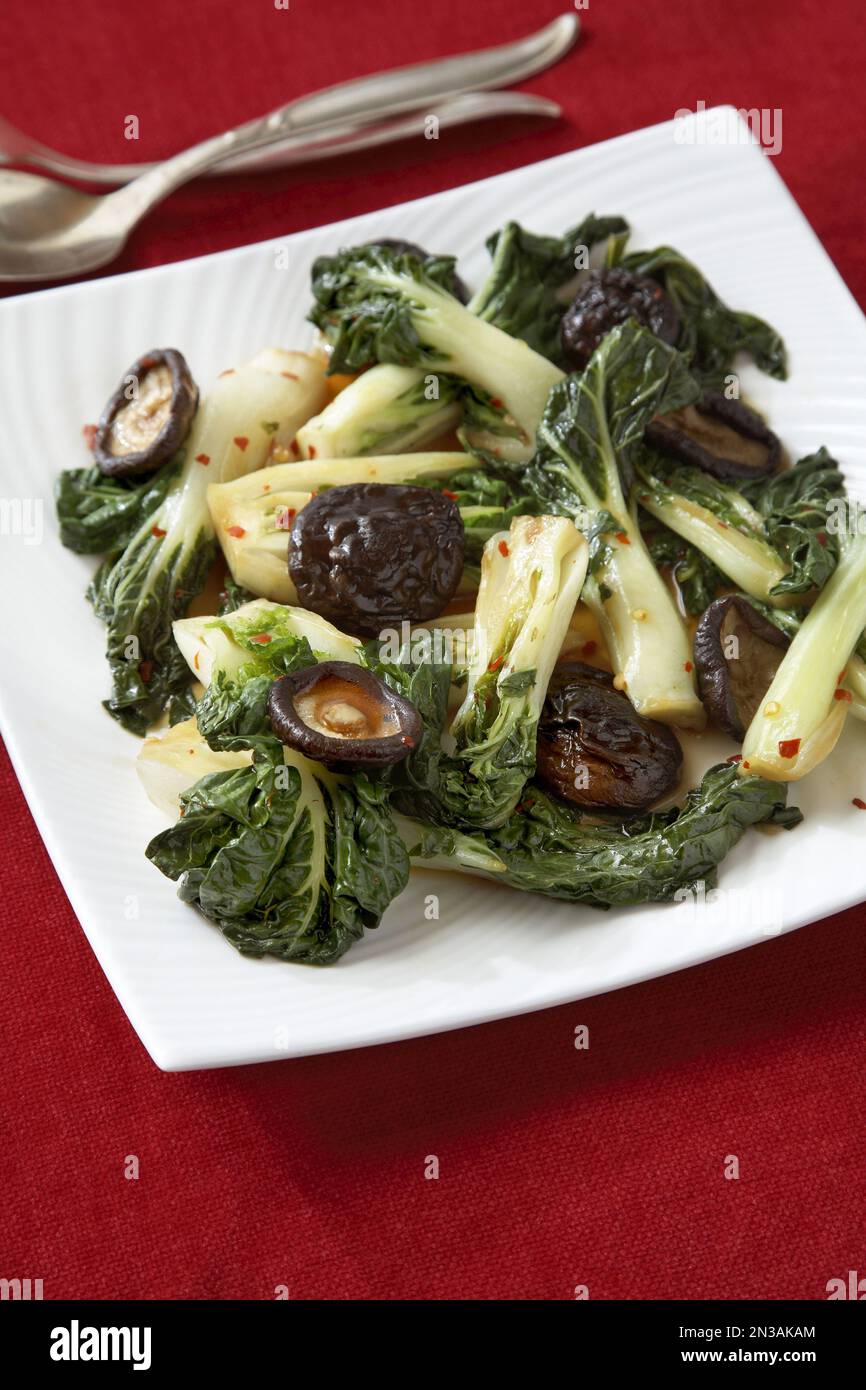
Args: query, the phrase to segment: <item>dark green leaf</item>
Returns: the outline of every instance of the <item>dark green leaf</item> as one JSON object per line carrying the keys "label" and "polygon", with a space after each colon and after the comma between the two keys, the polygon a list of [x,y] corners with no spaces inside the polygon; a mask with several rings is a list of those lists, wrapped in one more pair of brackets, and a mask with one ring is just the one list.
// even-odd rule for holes
{"label": "dark green leaf", "polygon": [[485,282],[470,305],[474,313],[514,336],[523,339],[535,350],[561,366],[560,323],[569,296],[568,291],[581,269],[575,263],[578,250],[591,251],[594,246],[612,236],[628,234],[628,224],[619,216],[599,217],[591,214],[560,237],[542,236],[529,232],[513,220],[488,239],[487,246],[494,261]]}
{"label": "dark green leaf", "polygon": [[785,379],[787,373],[785,347],[780,335],[769,325],[753,314],[728,309],[698,268],[673,248],[664,246],[653,250],[632,252],[622,256],[618,263],[636,275],[648,276],[660,282],[674,303],[680,316],[680,334],[677,346],[684,352],[691,363],[693,372],[703,386],[722,390],[725,376],[739,351],[748,353],[762,370],[779,379]]}

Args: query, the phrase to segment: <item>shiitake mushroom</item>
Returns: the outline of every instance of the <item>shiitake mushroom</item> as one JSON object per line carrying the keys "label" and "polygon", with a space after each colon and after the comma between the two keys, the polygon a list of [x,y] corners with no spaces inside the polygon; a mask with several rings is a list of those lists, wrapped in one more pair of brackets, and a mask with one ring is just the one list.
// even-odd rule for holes
{"label": "shiitake mushroom", "polygon": [[279,678],[271,685],[266,708],[273,733],[285,744],[336,770],[364,769],[396,763],[407,757],[419,744],[424,728],[418,710],[368,670],[347,662],[330,660]]}
{"label": "shiitake mushroom", "polygon": [[651,421],[645,431],[645,441],[681,462],[699,467],[723,481],[734,482],[768,475],[778,468],[781,455],[780,441],[758,414],[738,401],[716,392],[705,392],[699,401]]}
{"label": "shiitake mushroom", "polygon": [[412,485],[345,484],[322,491],[299,510],[290,532],[288,570],[302,604],[354,636],[375,637],[386,627],[399,627],[402,620],[421,622],[438,616],[457,590],[463,569],[464,527],[456,502],[439,490]]}
{"label": "shiitake mushroom", "polygon": [[153,471],[173,455],[183,442],[191,426],[198,404],[198,390],[183,355],[174,349],[154,349],[140,358],[130,367],[105,407],[95,432],[93,449],[95,460],[102,473],[111,477],[135,476]]}
{"label": "shiitake mushroom", "polygon": [[538,730],[536,777],[541,785],[556,796],[586,810],[640,812],[674,790],[680,777],[683,750],[670,728],[637,715],[626,695],[614,688],[611,675],[574,659],[557,665],[551,678]]}
{"label": "shiitake mushroom", "polygon": [[768,621],[744,598],[737,594],[716,599],[705,611],[698,624],[694,640],[694,658],[700,696],[713,723],[736,740],[741,742],[771,683],[790,641],[778,628]]}
{"label": "shiitake mushroom", "polygon": [[[396,238],[379,238],[363,244],[370,246],[381,246],[393,251],[398,255],[410,255],[423,262],[431,258],[431,254],[417,244],[404,239]],[[452,293],[462,304],[467,304],[471,296],[467,286],[455,270],[452,279]]]}
{"label": "shiitake mushroom", "polygon": [[590,272],[561,321],[560,338],[563,355],[569,370],[580,370],[585,368],[597,346],[612,329],[632,318],[636,319],[664,342],[673,345],[679,334],[679,316],[674,303],[659,283],[650,277],[638,276],[620,266]]}

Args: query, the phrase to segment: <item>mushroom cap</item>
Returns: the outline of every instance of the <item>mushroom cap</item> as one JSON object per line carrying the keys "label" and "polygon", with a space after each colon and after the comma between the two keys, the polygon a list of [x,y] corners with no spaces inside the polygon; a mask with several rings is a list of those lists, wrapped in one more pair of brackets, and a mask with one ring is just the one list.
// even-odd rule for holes
{"label": "mushroom cap", "polygon": [[[137,476],[154,471],[177,451],[189,431],[198,405],[199,393],[185,358],[176,349],[154,349],[137,360],[127,371],[102,412],[94,438],[94,458],[102,473],[110,477]],[[116,447],[124,433],[128,436],[142,436],[132,447],[120,450]],[[145,386],[150,376],[157,373],[161,378],[159,391],[148,391]],[[119,441],[117,426],[123,420],[128,424]],[[136,386],[130,396],[133,381]]]}
{"label": "mushroom cap", "polygon": [[386,628],[398,628],[403,620],[419,622],[437,617],[456,592],[463,571],[464,529],[460,512],[453,499],[436,489],[417,486],[361,483],[337,486],[320,493],[298,511],[290,533],[288,569],[301,603],[356,637],[376,637]]}
{"label": "mushroom cap", "polygon": [[680,461],[700,468],[723,481],[732,482],[769,475],[778,468],[781,457],[781,442],[757,413],[740,402],[715,392],[705,392],[698,402],[652,420],[645,429],[645,438],[648,443]]}
{"label": "mushroom cap", "polygon": [[636,275],[621,266],[590,272],[562,319],[560,333],[561,348],[566,362],[571,370],[585,368],[597,346],[607,334],[620,324],[630,319],[636,319],[663,341],[674,345],[679,333],[679,315],[673,302],[661,285],[654,279]]}
{"label": "mushroom cap", "polygon": [[270,687],[267,704],[268,717],[274,733],[283,743],[336,770],[362,769],[396,763],[409,756],[420,743],[425,728],[416,707],[392,690],[373,673],[351,662],[326,661],[279,678]]}
{"label": "mushroom cap", "polygon": [[740,743],[770,685],[790,640],[740,595],[728,595],[714,600],[704,612],[695,631],[694,656],[700,696],[713,723]]}
{"label": "mushroom cap", "polygon": [[589,810],[616,810],[631,813],[642,811],[674,790],[679,780],[683,753],[672,729],[638,715],[625,694],[614,688],[611,675],[578,661],[567,661],[555,668],[539,724],[536,774],[540,784],[559,798]]}

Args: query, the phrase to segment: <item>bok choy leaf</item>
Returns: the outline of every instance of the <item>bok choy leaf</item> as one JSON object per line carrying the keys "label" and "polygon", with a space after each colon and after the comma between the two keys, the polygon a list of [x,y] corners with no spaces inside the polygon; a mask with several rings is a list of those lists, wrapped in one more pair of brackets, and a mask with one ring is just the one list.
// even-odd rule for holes
{"label": "bok choy leaf", "polygon": [[[220,620],[187,620],[177,624],[178,643],[208,686],[197,710],[198,730],[215,756],[249,754],[249,764],[208,773],[180,794],[181,819],[150,842],[146,855],[166,875],[179,883],[180,899],[196,906],[242,954],[317,965],[331,964],[380,920],[384,911],[408,880],[408,856],[390,813],[388,784],[362,774],[339,776],[285,746],[271,733],[265,708],[273,679],[312,664],[321,657],[357,658],[358,645],[316,615],[256,601]],[[154,738],[145,745],[151,786],[162,740]],[[173,743],[164,760],[177,761]]]}
{"label": "bok choy leaf", "polygon": [[823,586],[837,564],[838,544],[828,528],[828,510],[833,500],[844,496],[844,483],[837,463],[824,448],[783,472],[747,485],[742,492],[699,469],[670,466],[670,461],[656,451],[645,448],[637,454],[637,499],[643,508],[708,558],[732,582],[758,601],[778,605]]}
{"label": "bok choy leaf", "polygon": [[551,672],[564,640],[586,573],[589,549],[577,529],[565,518],[544,516],[515,518],[508,532],[492,537],[484,550],[473,631],[469,642],[466,692],[443,741],[442,734],[452,673],[451,664],[411,660],[411,653],[387,653],[384,644],[368,647],[364,661],[417,707],[427,730],[418,751],[392,771],[397,808],[441,824],[482,828],[501,824],[512,812],[535,768],[537,727]]}
{"label": "bok choy leaf", "polygon": [[649,418],[694,400],[698,389],[681,355],[631,320],[606,335],[583,372],[567,377],[554,389],[538,431],[538,453],[520,477],[544,510],[571,516],[590,541],[590,573],[582,597],[598,619],[621,687],[641,715],[684,727],[701,728],[706,717],[696,693],[689,640],[671,594],[654,565],[641,534],[633,508],[626,501],[632,470],[632,456]]}
{"label": "bok choy leaf", "polygon": [[500,828],[457,836],[449,829],[400,818],[398,823],[414,866],[455,870],[491,878],[514,888],[602,908],[685,899],[690,888],[715,885],[717,867],[751,825],[776,824],[789,829],[803,819],[796,808],[786,808],[786,786],[754,776],[740,776],[735,766],[723,764],[710,768],[698,787],[689,792],[683,805],[619,826],[585,821],[532,785],[528,787],[520,806]]}
{"label": "bok choy leaf", "polygon": [[624,236],[628,231],[628,223],[621,217],[590,214],[579,224],[558,237],[534,234],[512,220],[487,240],[487,248],[492,258],[492,265],[482,286],[467,307],[478,316],[526,342],[531,348],[559,366],[564,366],[560,344],[560,323],[570,292],[580,273],[580,256],[585,253],[587,266],[594,247],[606,245],[609,238]]}
{"label": "bok choy leaf", "polygon": [[704,388],[722,389],[737,352],[747,352],[761,370],[780,380],[787,377],[786,353],[783,341],[776,330],[753,314],[732,310],[723,302],[698,268],[673,248],[664,246],[652,250],[623,253],[618,245],[615,263],[635,274],[658,280],[674,303],[680,318],[680,332],[677,345],[689,360],[693,374]]}
{"label": "bok choy leaf", "polygon": [[473,393],[464,401],[469,411],[468,438],[508,459],[529,459],[535,431],[551,387],[561,378],[561,372],[523,342],[471,313],[444,288],[447,283],[430,265],[380,246],[353,247],[316,261],[313,268],[314,308],[309,316],[331,345],[331,370],[356,372],[377,362],[419,368],[431,375],[440,373],[466,381]]}
{"label": "bok choy leaf", "polygon": [[[827,756],[839,738],[851,703],[851,693],[845,688],[846,670],[866,627],[866,537],[855,527],[853,531],[837,530],[840,552],[837,566],[799,626],[748,729],[743,744],[741,769],[776,781],[801,779]],[[857,666],[847,679],[857,681],[859,673]]]}

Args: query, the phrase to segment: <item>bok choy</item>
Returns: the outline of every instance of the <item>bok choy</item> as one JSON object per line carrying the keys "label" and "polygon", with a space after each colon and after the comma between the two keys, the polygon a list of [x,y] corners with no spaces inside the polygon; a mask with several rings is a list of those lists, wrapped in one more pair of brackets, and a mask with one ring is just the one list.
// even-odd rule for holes
{"label": "bok choy", "polygon": [[[271,732],[266,713],[268,693],[275,678],[312,665],[323,655],[356,658],[357,645],[315,615],[260,602],[245,606],[222,620],[188,620],[177,625],[178,646],[192,656],[194,672],[209,682],[197,710],[198,734],[204,737],[213,757],[246,755],[247,765],[211,771],[179,793],[180,820],[150,841],[146,855],[164,874],[179,882],[179,896],[199,909],[242,954],[325,966],[337,960],[367,930],[377,926],[386,907],[408,882],[408,855],[390,813],[388,785],[364,774],[338,775],[283,745]],[[164,797],[175,778],[182,740],[173,734],[148,740],[141,763],[142,776],[152,795]],[[209,660],[195,662],[204,650]],[[196,738],[187,746],[197,752]]]}
{"label": "bok choy", "polygon": [[823,448],[781,473],[748,484],[742,492],[701,470],[674,466],[658,452],[645,448],[637,458],[637,500],[647,512],[705,555],[718,570],[752,598],[775,605],[789,604],[794,597],[822,587],[835,567],[839,547],[828,529],[828,509],[833,500],[844,496],[844,484],[838,464]]}
{"label": "bok choy", "polygon": [[[457,376],[381,360],[343,390],[322,412],[299,431],[297,442],[304,456],[318,458],[402,452],[417,449],[456,428],[467,404],[478,426],[485,407]],[[612,237],[626,235],[627,223],[620,217],[598,217],[592,214],[560,237],[540,236],[511,221],[487,240],[492,262],[487,277],[467,308],[479,318],[524,341],[532,349],[561,367],[559,323],[570,287],[585,266]],[[495,406],[490,422],[498,433]]]}
{"label": "bok choy", "polygon": [[338,393],[322,412],[308,421],[298,432],[297,443],[303,458],[316,459],[402,453],[419,448],[457,428],[461,417],[459,382],[442,374],[430,374],[415,368],[383,363],[371,368]]}
{"label": "bok choy", "polygon": [[681,356],[631,320],[609,333],[599,345],[584,372],[567,377],[553,390],[538,432],[538,453],[521,477],[544,510],[572,516],[590,542],[590,570],[582,597],[597,618],[613,662],[618,684],[641,715],[688,728],[701,728],[706,718],[695,689],[689,640],[671,595],[647,551],[633,508],[626,501],[633,452],[651,415],[673,409],[695,398],[698,389]]}
{"label": "bok choy", "polygon": [[565,638],[586,573],[589,549],[576,527],[564,517],[516,517],[508,532],[491,538],[484,550],[473,631],[469,643],[466,694],[447,731],[446,740],[441,739],[452,672],[450,665],[408,661],[409,654],[371,647],[365,658],[374,670],[417,707],[428,730],[419,750],[395,770],[396,805],[437,823],[484,828],[501,824],[512,812],[535,768],[537,726],[551,673]]}
{"label": "bok choy", "polygon": [[739,776],[735,766],[725,763],[708,769],[699,786],[688,793],[684,804],[620,826],[583,820],[533,785],[527,789],[520,806],[501,827],[484,833],[456,834],[450,829],[398,817],[398,824],[414,866],[458,871],[488,877],[513,888],[601,908],[684,900],[690,888],[715,885],[717,867],[751,825],[774,824],[790,829],[802,819],[797,808],[786,808],[786,786],[754,776]]}
{"label": "bok choy", "polygon": [[331,345],[331,368],[336,371],[359,371],[379,361],[459,378],[473,388],[465,401],[467,438],[475,445],[512,460],[527,460],[531,455],[535,431],[550,390],[563,373],[517,338],[472,314],[445,288],[454,265],[450,257],[444,279],[430,264],[376,245],[350,248],[330,257],[320,257],[313,266],[314,307],[309,316]]}
{"label": "bok choy", "polygon": [[[851,702],[851,692],[845,688],[846,669],[866,626],[866,536],[842,528],[836,531],[840,547],[838,564],[796,632],[747,731],[743,744],[741,770],[779,781],[801,779],[828,755],[840,736]],[[856,667],[852,674],[855,684],[859,673]]]}
{"label": "bok choy", "polygon": [[325,392],[320,368],[306,355],[273,349],[259,353],[251,362],[220,377],[200,405],[181,455],[137,491],[118,483],[112,495],[94,480],[89,492],[94,507],[85,510],[82,485],[62,480],[57,494],[61,526],[68,539],[84,541],[120,548],[100,566],[87,592],[95,611],[106,625],[112,689],[104,707],[129,730],[142,735],[170,704],[182,708],[190,677],[172,639],[172,622],[185,614],[192,598],[203,588],[218,550],[206,499],[208,484],[233,478],[262,466],[273,442],[289,442],[301,421],[319,404]]}

